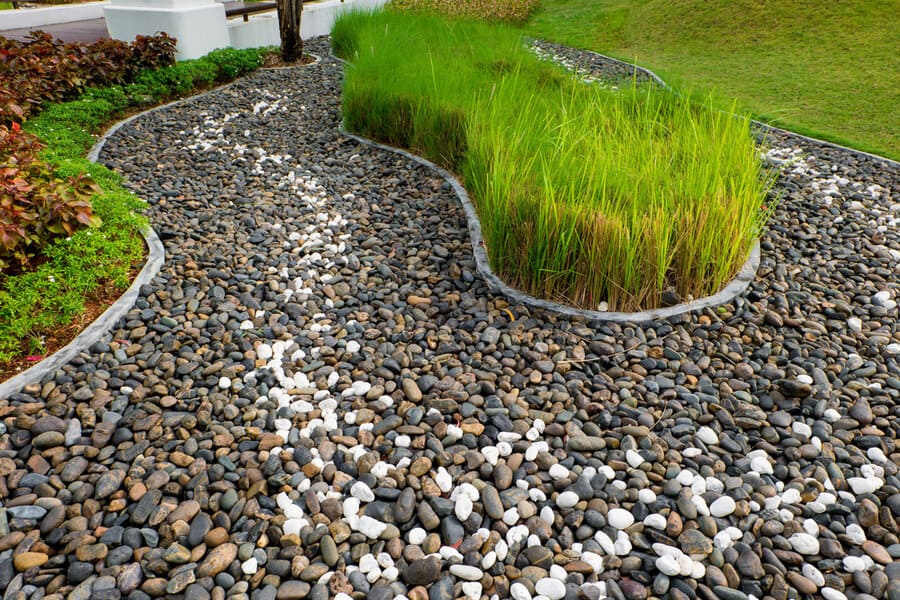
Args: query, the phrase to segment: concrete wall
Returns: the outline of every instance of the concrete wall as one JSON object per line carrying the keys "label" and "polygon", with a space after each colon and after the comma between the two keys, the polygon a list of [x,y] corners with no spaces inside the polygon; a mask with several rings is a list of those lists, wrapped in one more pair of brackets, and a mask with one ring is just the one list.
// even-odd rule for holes
{"label": "concrete wall", "polygon": [[133,40],[136,35],[151,35],[160,32],[165,32],[178,40],[176,60],[198,58],[216,49],[230,46],[226,23],[225,10],[223,5],[212,0],[110,0],[104,7],[104,14],[108,31],[112,38],[127,41]]}

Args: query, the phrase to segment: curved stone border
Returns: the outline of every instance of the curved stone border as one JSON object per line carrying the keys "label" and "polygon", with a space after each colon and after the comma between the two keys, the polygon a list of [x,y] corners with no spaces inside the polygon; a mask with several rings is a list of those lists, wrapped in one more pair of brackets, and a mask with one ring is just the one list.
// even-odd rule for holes
{"label": "curved stone border", "polygon": [[[106,335],[120,318],[126,315],[138,297],[141,286],[150,282],[160,270],[165,260],[165,249],[156,232],[149,225],[142,233],[148,248],[147,260],[139,273],[124,294],[67,345],[31,367],[0,384],[0,399],[6,398],[32,383],[38,382],[51,372],[59,368]],[[121,128],[132,121],[147,114],[200,98],[233,85],[238,79],[221,86],[184,98],[150,108],[120,121],[109,127],[87,154],[87,160],[97,163],[107,140]],[[322,61],[320,56],[308,53],[314,58],[314,62],[303,65],[285,67],[261,68],[257,70],[271,70],[297,68],[310,66]]]}
{"label": "curved stone border", "polygon": [[475,208],[462,184],[449,172],[428,160],[402,149],[382,144],[343,130],[344,135],[360,143],[399,154],[436,172],[451,185],[465,211],[477,270],[491,289],[501,294],[514,303],[595,321],[625,322],[638,324],[666,318],[728,302],[745,291],[755,276],[760,262],[760,249],[758,241],[737,276],[724,288],[715,294],[685,303],[638,312],[610,312],[583,309],[535,297],[509,286],[492,271],[482,234],[480,221]]}
{"label": "curved stone border", "polygon": [[120,318],[124,317],[138,297],[141,286],[150,282],[160,269],[165,259],[165,250],[155,231],[148,226],[142,233],[148,248],[147,260],[139,273],[125,293],[66,346],[24,371],[0,384],[0,398],[7,398],[27,385],[40,381],[44,376],[59,368],[106,335]]}
{"label": "curved stone border", "polygon": [[264,71],[272,71],[287,70],[304,67],[309,67],[317,64],[321,61],[321,57],[318,54],[310,53],[304,51],[302,55],[311,57],[313,59],[311,62],[298,65],[290,65],[270,67],[261,67],[257,70]]}

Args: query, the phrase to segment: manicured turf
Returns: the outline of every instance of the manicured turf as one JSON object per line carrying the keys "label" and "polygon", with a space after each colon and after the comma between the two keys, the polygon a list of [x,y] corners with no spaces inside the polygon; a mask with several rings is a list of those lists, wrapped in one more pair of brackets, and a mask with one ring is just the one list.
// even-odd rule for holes
{"label": "manicured turf", "polygon": [[543,7],[524,28],[530,35],[607,54],[649,67],[671,84],[703,93],[714,91],[720,98],[736,98],[745,109],[780,126],[900,160],[900,32],[900,0],[848,0],[832,3],[807,0],[542,0]]}

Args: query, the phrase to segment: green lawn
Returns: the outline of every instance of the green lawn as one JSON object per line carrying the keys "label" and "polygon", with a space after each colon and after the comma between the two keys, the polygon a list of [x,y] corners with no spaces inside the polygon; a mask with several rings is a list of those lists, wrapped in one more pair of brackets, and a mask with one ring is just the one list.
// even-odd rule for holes
{"label": "green lawn", "polygon": [[715,92],[719,98],[736,98],[742,107],[764,120],[786,128],[900,160],[900,10],[900,0],[847,0],[825,3],[820,0],[542,0],[543,7],[524,28],[530,35],[604,53],[650,68],[670,84],[699,93]]}

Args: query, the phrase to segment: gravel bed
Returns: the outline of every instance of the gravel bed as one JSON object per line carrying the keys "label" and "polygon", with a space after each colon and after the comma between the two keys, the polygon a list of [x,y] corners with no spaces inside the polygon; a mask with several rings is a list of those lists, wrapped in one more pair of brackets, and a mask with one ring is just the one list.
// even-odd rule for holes
{"label": "gravel bed", "polygon": [[[166,596],[193,600],[539,598],[691,599],[900,598],[898,403],[900,380],[898,189],[898,166],[780,134],[770,139],[766,159],[784,166],[777,188],[782,198],[763,241],[759,276],[732,304],[645,326],[593,323],[505,304],[476,275],[463,212],[445,181],[401,156],[359,144],[339,133],[341,64],[326,57],[313,67],[255,73],[226,89],[132,121],[109,140],[101,159],[126,176],[130,188],[150,202],[149,218],[166,245],[167,263],[112,334],[42,382],[0,401],[0,586],[8,599],[141,600]],[[327,57],[327,40],[315,40],[307,48]]]}

